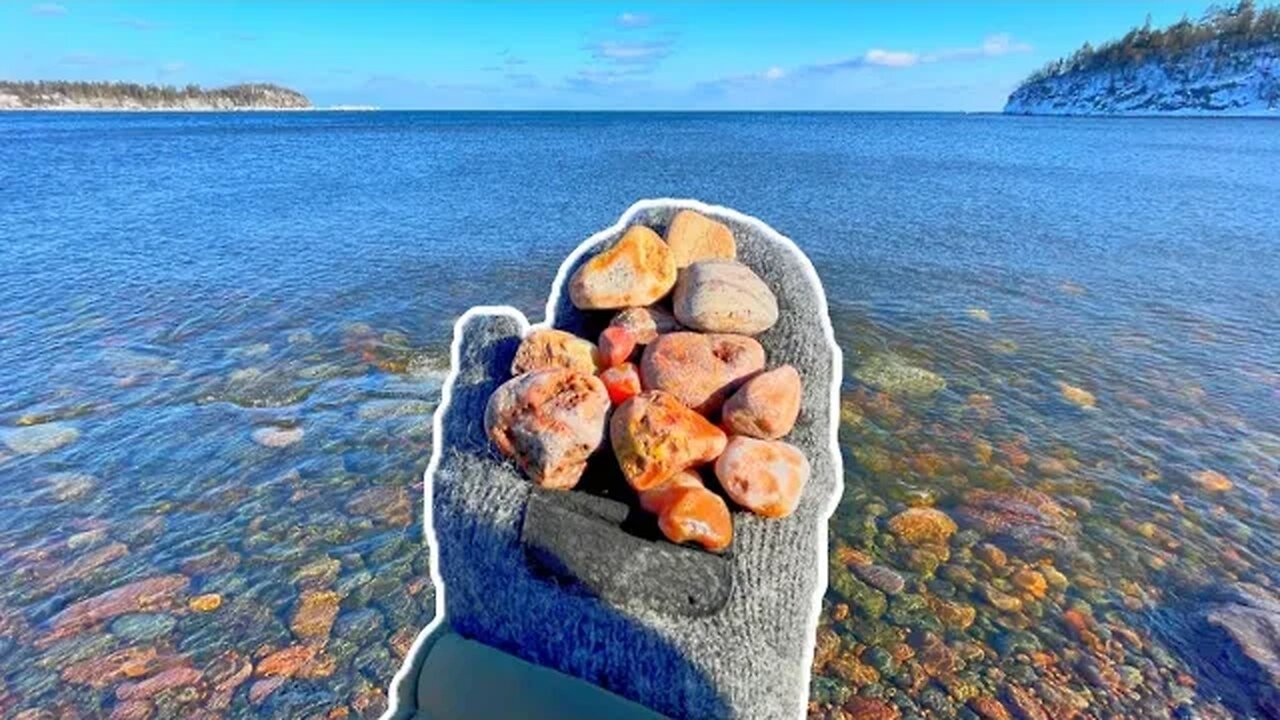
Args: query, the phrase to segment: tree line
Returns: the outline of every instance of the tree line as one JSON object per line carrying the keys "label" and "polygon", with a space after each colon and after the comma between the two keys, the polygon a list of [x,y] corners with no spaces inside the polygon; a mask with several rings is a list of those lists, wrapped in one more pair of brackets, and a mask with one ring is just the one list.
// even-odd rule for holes
{"label": "tree line", "polygon": [[1194,22],[1184,15],[1180,21],[1162,29],[1152,29],[1150,15],[1143,26],[1133,28],[1123,37],[1096,47],[1087,42],[1070,56],[1051,62],[1028,78],[1028,83],[1056,76],[1108,67],[1138,65],[1155,56],[1171,57],[1188,52],[1215,41],[1217,54],[1225,55],[1238,50],[1280,40],[1280,5],[1258,9],[1254,0],[1240,0],[1237,5],[1224,7],[1215,5],[1209,7],[1199,21]]}

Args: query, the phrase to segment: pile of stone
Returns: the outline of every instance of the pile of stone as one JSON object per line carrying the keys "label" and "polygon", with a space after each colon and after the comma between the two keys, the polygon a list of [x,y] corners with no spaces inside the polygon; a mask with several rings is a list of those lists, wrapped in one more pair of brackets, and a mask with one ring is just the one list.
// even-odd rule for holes
{"label": "pile of stone", "polygon": [[498,388],[489,400],[485,416],[486,431],[496,447],[541,487],[569,490],[578,485],[592,455],[604,446],[606,431],[619,468],[645,510],[657,516],[659,530],[672,542],[693,544],[721,553],[732,543],[733,523],[729,505],[771,518],[785,518],[795,510],[810,472],[809,461],[798,448],[782,440],[793,429],[800,410],[802,380],[790,365],[767,369],[765,348],[754,338],[776,324],[780,311],[774,293],[749,267],[736,261],[736,245],[729,227],[688,209],[673,217],[663,238],[646,226],[631,226],[615,244],[585,262],[569,280],[570,299],[580,310],[616,312],[596,342],[556,329],[537,329],[522,340],[512,365],[513,378]]}

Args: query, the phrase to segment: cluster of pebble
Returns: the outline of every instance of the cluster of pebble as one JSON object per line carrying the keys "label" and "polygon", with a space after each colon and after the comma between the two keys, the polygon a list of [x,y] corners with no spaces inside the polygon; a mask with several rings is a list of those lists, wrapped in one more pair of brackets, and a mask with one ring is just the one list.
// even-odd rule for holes
{"label": "cluster of pebble", "polygon": [[730,508],[721,495],[708,488],[698,468],[712,464],[718,486],[735,505],[765,517],[782,518],[794,512],[811,469],[801,450],[782,440],[792,429],[799,414],[802,384],[799,373],[789,365],[766,370],[766,351],[754,337],[776,324],[780,312],[773,292],[750,268],[736,260],[736,244],[728,226],[687,209],[674,216],[663,238],[646,226],[631,226],[615,244],[582,264],[567,286],[574,306],[585,311],[618,311],[596,342],[557,329],[534,330],[522,341],[512,365],[513,378],[498,388],[489,401],[485,418],[486,432],[503,455],[513,458],[537,485],[568,490],[578,485],[590,457],[604,445],[606,430],[619,467],[645,510],[656,515],[661,532],[674,543],[692,543],[717,553],[729,547],[733,533]]}

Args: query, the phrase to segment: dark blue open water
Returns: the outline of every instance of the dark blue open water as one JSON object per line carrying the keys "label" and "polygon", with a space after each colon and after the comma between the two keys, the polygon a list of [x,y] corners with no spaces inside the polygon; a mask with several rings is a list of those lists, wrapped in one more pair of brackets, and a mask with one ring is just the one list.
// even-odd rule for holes
{"label": "dark blue open water", "polygon": [[[641,197],[694,197],[754,214],[796,240],[820,270],[845,354],[847,496],[833,523],[833,556],[843,568],[854,549],[907,578],[907,589],[883,605],[862,585],[829,594],[816,669],[813,717],[837,717],[853,693],[913,717],[971,717],[988,697],[1012,707],[1028,697],[1055,713],[1223,716],[1242,707],[1214,688],[1171,630],[1218,587],[1242,580],[1275,588],[1280,571],[1280,123],[1241,120],[1039,119],[951,115],[311,113],[222,115],[9,113],[0,117],[0,716],[31,708],[183,718],[218,697],[224,717],[307,717],[339,708],[370,717],[414,632],[430,619],[433,603],[418,526],[430,421],[452,318],[474,303],[512,303],[536,317],[561,257]],[[942,559],[894,543],[884,521],[908,504],[935,504],[964,528]],[[66,608],[122,585],[174,575],[151,601],[119,600],[104,623],[67,621]],[[279,687],[240,672],[285,648],[322,646]],[[922,367],[945,379],[946,389],[916,393],[858,369]],[[1021,510],[1030,488],[1061,522],[1046,549],[1046,521]],[[128,685],[176,668],[195,671],[173,687]],[[940,625],[938,607],[975,608],[973,624]],[[1053,583],[1043,598],[1019,584],[1043,567]],[[273,428],[304,433],[286,447],[265,447]],[[217,593],[217,610],[192,610],[192,597]],[[319,632],[294,619],[299,606],[320,616]],[[1004,547],[1008,561],[991,560],[986,541]]]}

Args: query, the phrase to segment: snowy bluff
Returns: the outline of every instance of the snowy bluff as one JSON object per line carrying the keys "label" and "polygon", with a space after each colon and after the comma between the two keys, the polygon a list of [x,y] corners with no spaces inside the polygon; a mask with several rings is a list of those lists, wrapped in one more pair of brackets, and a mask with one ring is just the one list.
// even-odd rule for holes
{"label": "snowy bluff", "polygon": [[1232,7],[1211,6],[1197,22],[1186,17],[1164,28],[1152,29],[1150,15],[1143,26],[1130,29],[1124,36],[1095,47],[1087,43],[1068,56],[1053,61],[1026,79],[1009,97],[1003,112],[1010,114],[1043,115],[1111,115],[1280,116],[1280,5],[1261,7],[1253,0],[1241,0]]}
{"label": "snowy bluff", "polygon": [[1039,115],[1135,115],[1280,116],[1280,42],[1272,42],[1223,55],[1216,42],[1176,56],[1155,55],[1139,63],[1077,70],[1030,79],[1012,92],[1004,109],[1004,113]]}

